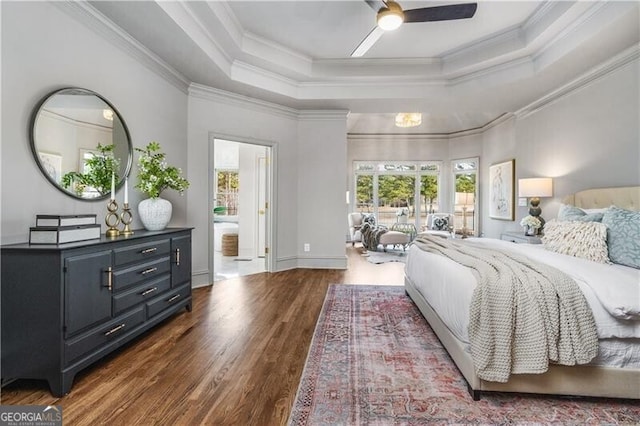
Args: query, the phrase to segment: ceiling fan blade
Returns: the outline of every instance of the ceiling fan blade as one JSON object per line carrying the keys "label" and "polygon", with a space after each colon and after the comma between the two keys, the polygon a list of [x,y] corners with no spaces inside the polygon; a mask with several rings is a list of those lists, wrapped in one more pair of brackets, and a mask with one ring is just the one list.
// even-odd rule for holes
{"label": "ceiling fan blade", "polygon": [[373,10],[377,12],[382,8],[386,7],[386,5],[384,1],[380,0],[365,0],[365,1]]}
{"label": "ceiling fan blade", "polygon": [[361,42],[351,54],[351,57],[360,57],[364,55],[382,35],[385,31],[376,25],[373,29]]}
{"label": "ceiling fan blade", "polygon": [[465,19],[473,17],[477,8],[477,3],[467,3],[465,4],[461,4],[438,6],[415,9],[407,10],[404,11],[404,23],[413,22],[420,22],[441,21],[450,20]]}

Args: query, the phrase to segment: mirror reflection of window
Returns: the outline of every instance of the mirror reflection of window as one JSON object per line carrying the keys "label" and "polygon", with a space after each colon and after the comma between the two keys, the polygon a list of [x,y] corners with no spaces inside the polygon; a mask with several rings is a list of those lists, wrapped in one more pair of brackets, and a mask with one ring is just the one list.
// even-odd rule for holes
{"label": "mirror reflection of window", "polygon": [[[95,156],[100,154],[96,150],[80,149],[80,160],[78,170],[81,173],[86,174],[91,172],[91,168],[87,161],[91,159]],[[83,187],[82,196],[88,198],[92,198],[99,197],[100,195],[99,191],[95,188],[91,186]]]}

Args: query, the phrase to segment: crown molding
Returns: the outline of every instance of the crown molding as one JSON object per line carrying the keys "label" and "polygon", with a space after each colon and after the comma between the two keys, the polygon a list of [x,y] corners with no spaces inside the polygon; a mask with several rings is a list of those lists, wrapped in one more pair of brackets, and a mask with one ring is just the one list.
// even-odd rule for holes
{"label": "crown molding", "polygon": [[350,112],[347,110],[300,110],[298,114],[299,120],[304,121],[326,121],[345,120]]}
{"label": "crown molding", "polygon": [[233,62],[233,58],[208,30],[192,9],[184,2],[170,2],[160,1],[156,3],[167,15],[171,19],[175,22],[196,45],[200,47],[205,54],[229,77],[231,68]]}
{"label": "crown molding", "polygon": [[187,93],[190,82],[186,77],[176,70],[114,23],[86,1],[75,1],[67,0],[51,2],[65,13],[80,22],[93,31],[132,57],[138,62],[146,67],[164,79],[184,93]]}
{"label": "crown molding", "polygon": [[297,119],[299,112],[298,110],[273,103],[242,95],[194,83],[189,86],[188,93],[190,97],[192,97],[224,103],[228,105],[247,108],[257,111],[264,112],[282,117],[293,119]]}
{"label": "crown molding", "polygon": [[593,83],[599,79],[615,71],[640,58],[640,44],[635,44],[616,55],[598,66],[594,67],[570,82],[544,96],[524,107],[514,113],[518,119],[522,119],[541,110],[546,107]]}
{"label": "crown molding", "polygon": [[449,137],[448,133],[414,133],[410,134],[394,133],[347,133],[347,140],[363,140],[386,141],[399,141],[403,140],[408,141],[413,141],[436,140],[448,141]]}

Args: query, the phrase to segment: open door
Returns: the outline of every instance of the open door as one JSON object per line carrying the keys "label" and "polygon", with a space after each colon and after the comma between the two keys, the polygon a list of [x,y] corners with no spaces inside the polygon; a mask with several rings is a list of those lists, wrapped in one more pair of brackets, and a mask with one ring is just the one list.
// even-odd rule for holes
{"label": "open door", "polygon": [[258,257],[265,257],[266,251],[266,214],[268,206],[266,199],[267,181],[267,157],[260,157],[258,160],[258,169],[257,173],[258,179],[257,191],[258,197],[258,215],[257,234],[258,240],[257,244],[258,254],[257,252]]}

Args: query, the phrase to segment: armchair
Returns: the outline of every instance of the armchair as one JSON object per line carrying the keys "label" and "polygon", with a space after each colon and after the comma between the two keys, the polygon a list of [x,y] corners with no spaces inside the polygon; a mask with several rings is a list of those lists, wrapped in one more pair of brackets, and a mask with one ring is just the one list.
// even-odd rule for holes
{"label": "armchair", "polygon": [[368,222],[372,225],[375,225],[375,216],[369,213],[353,212],[348,214],[349,232],[350,241],[353,247],[356,242],[362,242],[362,235],[361,228],[364,222]]}
{"label": "armchair", "polygon": [[423,232],[433,235],[436,235],[448,238],[452,237],[454,232],[454,218],[453,214],[449,213],[432,213],[427,215],[426,221],[426,225],[423,229]]}

